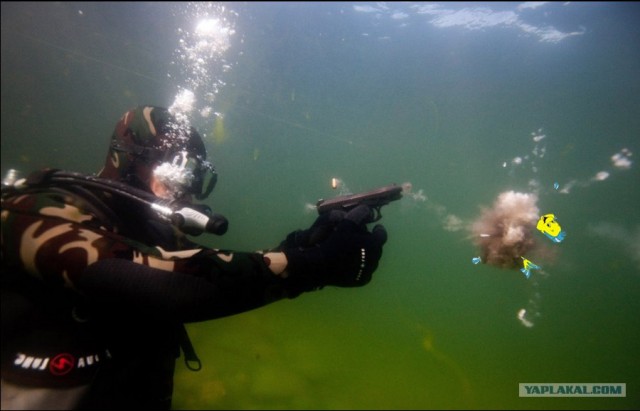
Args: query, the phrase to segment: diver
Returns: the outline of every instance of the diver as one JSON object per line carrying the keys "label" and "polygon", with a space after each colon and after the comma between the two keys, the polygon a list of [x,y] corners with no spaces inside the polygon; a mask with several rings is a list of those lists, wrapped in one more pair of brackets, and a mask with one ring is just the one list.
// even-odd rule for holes
{"label": "diver", "polygon": [[[227,220],[196,201],[206,199],[215,186],[217,175],[198,132],[162,107],[141,106],[126,112],[116,125],[103,168],[94,177],[56,170],[40,170],[23,179],[2,183],[2,409],[169,409],[171,405],[175,362],[182,352],[189,368],[198,369],[201,365],[183,325],[241,313],[327,286],[360,287],[369,283],[380,259],[388,235],[381,224],[369,230],[365,222],[372,211],[367,206],[320,216],[307,230],[295,230],[274,248],[253,252],[213,249],[199,245],[188,237],[205,231],[222,234],[227,230]],[[326,234],[320,237],[314,234],[319,230]]]}

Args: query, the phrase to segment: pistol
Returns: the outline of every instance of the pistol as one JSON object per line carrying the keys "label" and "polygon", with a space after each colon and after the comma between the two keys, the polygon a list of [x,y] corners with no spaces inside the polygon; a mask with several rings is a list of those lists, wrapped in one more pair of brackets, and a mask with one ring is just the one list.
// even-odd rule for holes
{"label": "pistol", "polygon": [[356,207],[363,204],[369,206],[373,212],[370,220],[365,223],[375,222],[381,219],[381,207],[386,205],[393,201],[401,199],[404,188],[403,185],[392,184],[361,193],[340,196],[327,200],[321,199],[316,203],[316,207],[319,214],[327,213],[333,210],[341,210],[347,212]]}

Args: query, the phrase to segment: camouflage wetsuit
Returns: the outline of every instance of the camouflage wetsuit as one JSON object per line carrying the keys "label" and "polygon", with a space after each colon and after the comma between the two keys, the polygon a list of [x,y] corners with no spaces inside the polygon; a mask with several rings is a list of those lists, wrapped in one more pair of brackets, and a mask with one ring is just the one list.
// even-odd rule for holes
{"label": "camouflage wetsuit", "polygon": [[[387,235],[381,224],[369,232],[365,223],[372,210],[362,205],[342,215],[324,212],[308,230],[295,230],[270,254],[213,250],[196,245],[161,218],[147,204],[103,187],[78,183],[62,184],[46,172],[29,179],[27,185],[2,192],[2,408],[170,408],[175,362],[182,346],[187,360],[193,357],[183,323],[213,319],[250,310],[283,298],[289,298],[324,286],[355,287],[366,285],[377,267]],[[141,106],[127,112],[116,125],[100,178],[151,194],[158,165],[194,165],[195,178],[183,189],[201,200],[211,192],[215,178],[204,184],[204,176],[215,171],[207,164],[204,144],[194,128],[181,126],[166,108]]]}
{"label": "camouflage wetsuit", "polygon": [[79,406],[106,408],[126,406],[136,408],[169,408],[171,400],[174,366],[184,334],[183,323],[211,319],[249,310],[286,296],[286,282],[273,274],[261,253],[240,253],[209,249],[195,245],[143,207],[105,194],[51,187],[2,198],[2,381],[28,386],[65,388],[91,385]]}

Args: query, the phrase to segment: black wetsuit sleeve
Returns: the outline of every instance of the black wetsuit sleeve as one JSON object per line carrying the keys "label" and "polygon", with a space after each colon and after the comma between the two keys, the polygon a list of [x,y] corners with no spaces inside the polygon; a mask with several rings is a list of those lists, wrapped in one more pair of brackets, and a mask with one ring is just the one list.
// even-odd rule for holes
{"label": "black wetsuit sleeve", "polygon": [[244,270],[233,275],[220,275],[214,279],[176,272],[162,270],[116,258],[101,260],[88,266],[76,285],[79,290],[91,303],[100,305],[103,310],[112,307],[114,314],[127,313],[147,318],[176,320],[180,322],[192,322],[208,320],[235,314],[257,308],[284,297],[280,280],[260,266],[259,258],[257,254],[255,257],[247,257],[249,265],[253,259],[256,266],[253,270]]}

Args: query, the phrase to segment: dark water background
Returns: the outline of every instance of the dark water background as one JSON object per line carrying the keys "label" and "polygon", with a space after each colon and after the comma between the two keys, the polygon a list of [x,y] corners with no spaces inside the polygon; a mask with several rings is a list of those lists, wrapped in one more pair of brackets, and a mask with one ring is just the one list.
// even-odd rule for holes
{"label": "dark water background", "polygon": [[[353,193],[393,182],[412,182],[414,194],[383,209],[389,240],[372,284],[360,289],[327,289],[230,318],[188,326],[204,369],[195,374],[178,362],[174,408],[384,409],[465,408],[524,409],[638,409],[640,376],[640,194],[637,158],[640,153],[640,10],[638,3],[552,3],[533,8],[519,3],[232,3],[221,5],[178,3],[2,3],[2,173],[11,167],[25,172],[45,166],[92,173],[101,167],[112,128],[123,112],[139,103],[169,106],[191,75],[176,56],[186,32],[193,31],[199,18],[223,16],[234,31],[227,50],[206,65],[208,76],[195,92],[200,103],[208,92],[214,93],[213,109],[225,118],[216,131],[213,118],[196,118],[221,177],[209,204],[232,221],[225,237],[198,239],[209,246],[250,250],[273,247],[291,230],[309,225],[315,216],[305,208],[321,197],[334,196],[329,179],[338,176]],[[478,253],[465,228],[502,192],[537,193],[540,212],[555,214],[568,234],[564,243],[554,245],[555,257],[534,262],[544,268],[527,280],[520,272],[470,263]],[[626,383],[627,398],[519,398],[518,383]],[[623,152],[631,166],[617,167],[610,157]],[[534,326],[528,327],[516,317],[523,307]],[[602,171],[609,173],[603,181],[593,179]]]}

